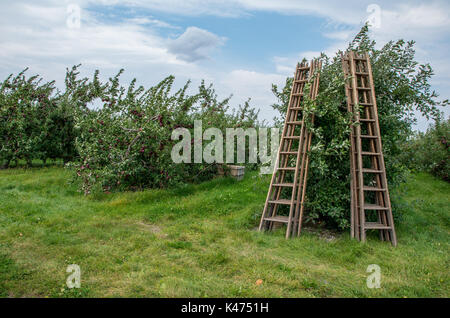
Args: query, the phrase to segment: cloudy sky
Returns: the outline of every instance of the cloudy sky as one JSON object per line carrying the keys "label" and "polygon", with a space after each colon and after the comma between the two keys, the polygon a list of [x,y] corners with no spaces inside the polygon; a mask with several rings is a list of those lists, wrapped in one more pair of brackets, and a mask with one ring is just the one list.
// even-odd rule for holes
{"label": "cloudy sky", "polygon": [[[12,1],[0,0],[0,79],[30,66],[29,74],[38,73],[46,79],[57,81],[57,86],[62,87],[66,67],[82,63],[82,75],[90,76],[98,68],[105,79],[113,75],[122,67],[126,70],[122,80],[123,85],[135,77],[146,87],[154,85],[168,75],[176,75],[176,86],[182,86],[187,79],[192,79],[194,88],[203,79],[214,84],[220,96],[224,97],[233,94],[232,103],[235,107],[251,96],[252,105],[260,109],[261,119],[271,120],[275,114],[270,106],[275,100],[271,92],[271,83],[282,84],[287,76],[293,73],[296,62],[305,57],[309,59],[323,51],[331,53],[344,48],[368,18],[374,25],[372,32],[380,46],[390,39],[415,39],[418,61],[431,63],[436,73],[432,83],[443,99],[450,98],[450,62],[448,56],[450,49],[450,3],[445,1],[372,1],[232,0],[223,1],[215,0],[70,0]],[[428,125],[422,117],[417,128],[424,129]]]}

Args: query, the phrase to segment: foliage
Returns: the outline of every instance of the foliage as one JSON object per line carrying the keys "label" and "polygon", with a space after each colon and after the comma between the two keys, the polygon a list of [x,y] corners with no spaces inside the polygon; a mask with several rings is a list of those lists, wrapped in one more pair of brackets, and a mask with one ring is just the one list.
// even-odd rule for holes
{"label": "foliage", "polygon": [[65,92],[55,91],[54,81],[46,83],[37,74],[27,79],[25,73],[27,69],[21,72],[15,77],[11,74],[0,86],[0,126],[1,138],[0,161],[5,168],[9,166],[11,162],[15,161],[16,167],[19,160],[25,160],[28,166],[34,160],[38,159],[44,162],[48,159],[62,159],[64,163],[76,159],[77,153],[75,146],[76,132],[74,128],[74,116],[78,109],[86,109],[88,103],[92,101],[101,91],[98,86],[98,80],[93,82],[93,86],[86,85],[85,81],[76,81],[77,67],[67,71]]}
{"label": "foliage", "polygon": [[16,162],[23,158],[29,165],[33,159],[44,159],[58,157],[58,143],[52,133],[55,129],[56,121],[53,120],[58,117],[58,109],[55,100],[52,96],[54,89],[54,82],[42,83],[42,79],[36,75],[27,79],[25,75],[26,69],[15,76],[11,75],[1,83],[0,90],[0,161],[4,167],[8,167],[12,160]]}
{"label": "foliage", "polygon": [[[194,147],[194,120],[201,120],[203,130],[213,126],[223,131],[228,127],[240,127],[244,128],[256,125],[257,113],[250,107],[248,102],[237,111],[229,113],[229,98],[218,100],[214,89],[202,82],[196,95],[188,95],[189,82],[172,94],[174,76],[169,76],[152,88],[136,87],[136,79],[126,88],[120,85],[119,78],[123,70],[105,84],[100,83],[96,73],[93,80],[76,80],[72,73],[67,77],[72,78],[70,86],[76,85],[85,95],[89,92],[101,99],[101,105],[96,109],[85,107],[76,107],[75,126],[78,135],[75,144],[81,160],[70,164],[82,180],[84,194],[90,193],[94,187],[99,190],[108,191],[115,189],[138,189],[146,187],[163,187],[180,182],[204,180],[216,174],[217,168],[214,164],[194,163],[177,164],[172,161],[171,151],[176,141],[171,140],[172,131],[177,128],[187,128],[192,136],[192,151]],[[80,102],[77,98],[67,102],[72,103]]]}
{"label": "foliage", "polygon": [[[414,58],[414,41],[406,42],[402,40],[389,42],[379,49],[375,47],[376,42],[370,39],[368,26],[366,24],[347,48],[359,52],[368,52],[371,60],[378,109],[380,128],[388,180],[391,187],[401,182],[404,177],[405,166],[400,162],[401,146],[412,132],[412,126],[415,121],[414,112],[418,112],[429,118],[439,117],[439,107],[449,105],[448,99],[442,102],[437,100],[437,92],[431,91],[429,82],[434,72],[429,64],[419,65]],[[350,199],[349,190],[349,131],[350,117],[347,112],[341,58],[341,51],[333,57],[322,54],[320,58],[323,64],[320,79],[319,93],[314,107],[306,105],[307,111],[315,113],[315,123],[313,129],[313,138],[311,150],[307,194],[308,218],[313,221],[324,220],[331,226],[348,227]],[[292,82],[292,78],[288,78],[283,89],[273,85],[273,91],[279,102],[273,106],[281,115],[277,122],[282,123],[287,109]]]}
{"label": "foliage", "polygon": [[450,151],[449,147],[450,137],[450,119],[444,120],[446,121],[437,120],[434,125],[431,125],[425,133],[417,132],[406,143],[402,145],[403,152],[400,160],[409,168],[415,171],[424,171],[429,172],[436,176],[446,181],[450,181]]}
{"label": "foliage", "polygon": [[79,77],[79,64],[66,71],[65,90],[55,92],[54,82],[44,83],[37,75],[26,79],[25,70],[15,76],[11,75],[0,85],[0,131],[1,135],[0,164],[7,168],[14,161],[25,160],[29,166],[33,160],[61,159],[75,169],[76,177],[82,179],[82,188],[86,194],[94,187],[106,191],[114,189],[134,189],[146,187],[162,187],[182,181],[197,181],[211,178],[217,171],[215,164],[194,163],[180,164],[173,163],[170,154],[175,141],[170,140],[172,131],[177,128],[187,128],[193,138],[194,120],[202,120],[203,131],[210,127],[219,128],[225,137],[225,128],[245,128],[258,126],[257,113],[250,105],[250,99],[236,110],[230,111],[229,101],[231,96],[220,101],[213,87],[202,82],[196,94],[188,96],[189,81],[176,93],[171,92],[175,77],[171,75],[152,88],[136,87],[136,79],[127,88],[120,85],[119,78],[123,70],[104,84],[99,79],[99,71],[95,72],[92,79]]}

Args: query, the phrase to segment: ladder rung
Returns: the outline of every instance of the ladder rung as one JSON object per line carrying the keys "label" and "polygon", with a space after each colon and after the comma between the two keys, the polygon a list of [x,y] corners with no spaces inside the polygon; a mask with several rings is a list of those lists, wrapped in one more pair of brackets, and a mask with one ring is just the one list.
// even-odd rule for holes
{"label": "ladder rung", "polygon": [[[280,204],[289,205],[291,204],[291,200],[289,199],[279,199],[277,200],[270,200],[267,202],[274,204]],[[294,202],[295,203],[296,203],[295,199]]]}
{"label": "ladder rung", "polygon": [[294,83],[305,83],[309,80],[295,80]]}
{"label": "ladder rung", "polygon": [[363,173],[381,173],[384,171],[380,170],[367,168],[364,168],[362,169]]}
{"label": "ladder rung", "polygon": [[373,104],[371,103],[359,103],[359,105],[364,106],[373,106]]}
{"label": "ladder rung", "polygon": [[297,70],[309,70],[310,68],[310,66],[302,66],[304,67],[299,66],[298,65]]}
{"label": "ladder rung", "polygon": [[370,73],[362,72],[355,72],[356,75],[364,76],[368,76],[369,74]]}
{"label": "ladder rung", "polygon": [[368,91],[372,89],[368,87],[357,87],[357,90],[364,90]]}
{"label": "ladder rung", "polygon": [[391,229],[391,227],[387,225],[381,223],[373,222],[365,222],[364,224],[364,228],[367,229]]}
{"label": "ladder rung", "polygon": [[386,191],[386,189],[382,188],[375,187],[365,186],[363,188],[364,191]]}
{"label": "ladder rung", "polygon": [[295,97],[302,96],[305,94],[301,93],[292,93],[291,95]]}
{"label": "ladder rung", "polygon": [[290,107],[289,110],[302,110],[302,108],[300,107]]}
{"label": "ladder rung", "polygon": [[300,139],[300,136],[284,136],[281,138],[290,139]]}
{"label": "ladder rung", "polygon": [[388,210],[388,208],[387,207],[383,207],[379,205],[373,204],[365,204],[364,206],[364,210]]}
{"label": "ladder rung", "polygon": [[273,186],[282,187],[292,187],[295,185],[292,183],[274,183]]}
{"label": "ladder rung", "polygon": [[264,218],[265,221],[276,222],[284,223],[288,223],[289,222],[289,218],[286,216],[276,216],[272,217],[268,217]]}
{"label": "ladder rung", "polygon": [[378,136],[364,135],[360,135],[361,138],[374,139],[378,138]]}
{"label": "ladder rung", "polygon": [[285,155],[296,155],[299,153],[296,151],[280,151],[280,154]]}
{"label": "ladder rung", "polygon": [[361,155],[376,156],[380,155],[380,153],[373,152],[369,152],[363,151],[362,150]]}
{"label": "ladder rung", "polygon": [[366,61],[366,58],[354,57],[353,60],[360,61]]}
{"label": "ladder rung", "polygon": [[297,125],[301,125],[302,122],[300,121],[289,121],[291,122],[287,122],[287,124]]}
{"label": "ladder rung", "polygon": [[278,170],[291,171],[295,171],[296,168],[294,167],[279,167]]}
{"label": "ladder rung", "polygon": [[360,118],[360,121],[363,122],[375,122],[375,119],[372,119]]}

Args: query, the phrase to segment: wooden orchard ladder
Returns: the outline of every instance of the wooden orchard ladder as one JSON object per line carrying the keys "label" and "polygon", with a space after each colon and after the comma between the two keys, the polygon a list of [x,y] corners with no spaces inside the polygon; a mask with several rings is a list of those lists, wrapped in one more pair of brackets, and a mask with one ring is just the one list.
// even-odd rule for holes
{"label": "wooden orchard ladder", "polygon": [[353,121],[350,138],[351,146],[350,150],[351,182],[351,236],[361,241],[366,241],[366,229],[379,230],[381,240],[390,241],[396,247],[397,242],[390,201],[380,133],[376,100],[371,66],[368,54],[360,54],[350,51],[345,54],[342,59],[343,69],[346,80],[346,87],[347,107],[349,112],[353,113]]}
{"label": "wooden orchard ladder", "polygon": [[[271,230],[275,223],[287,224],[286,238],[300,233],[302,220],[309,160],[308,153],[310,149],[312,133],[306,128],[308,124],[314,125],[314,116],[305,115],[302,110],[304,99],[304,94],[308,92],[305,85],[309,85],[309,96],[312,101],[316,98],[319,84],[319,73],[321,66],[321,62],[315,60],[310,63],[299,63],[296,68],[285,121],[274,169],[260,223],[259,230]],[[289,207],[285,212],[280,206]]]}

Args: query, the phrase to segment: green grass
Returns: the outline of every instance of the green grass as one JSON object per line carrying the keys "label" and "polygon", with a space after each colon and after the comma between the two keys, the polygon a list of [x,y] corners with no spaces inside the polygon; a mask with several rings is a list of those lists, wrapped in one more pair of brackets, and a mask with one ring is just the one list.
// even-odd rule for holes
{"label": "green grass", "polygon": [[[285,240],[282,229],[271,233],[260,233],[256,230],[270,179],[251,173],[241,183],[224,177],[209,182],[172,189],[97,195],[86,197],[76,192],[76,185],[68,183],[70,172],[56,166],[36,169],[15,169],[0,171],[0,296],[7,297],[295,297],[449,297],[449,251],[450,185],[425,174],[414,175],[407,184],[393,194],[393,202],[402,213],[401,222],[397,227],[399,246],[395,248],[378,240],[375,235],[369,237],[368,243],[362,244],[350,239],[348,233],[339,234],[332,240],[326,239],[316,231],[305,231],[300,239]],[[81,289],[66,288],[67,266],[75,263],[81,267]],[[381,268],[381,289],[366,288],[367,269],[368,264],[378,264]],[[264,282],[259,285],[255,284],[259,278]]]}

